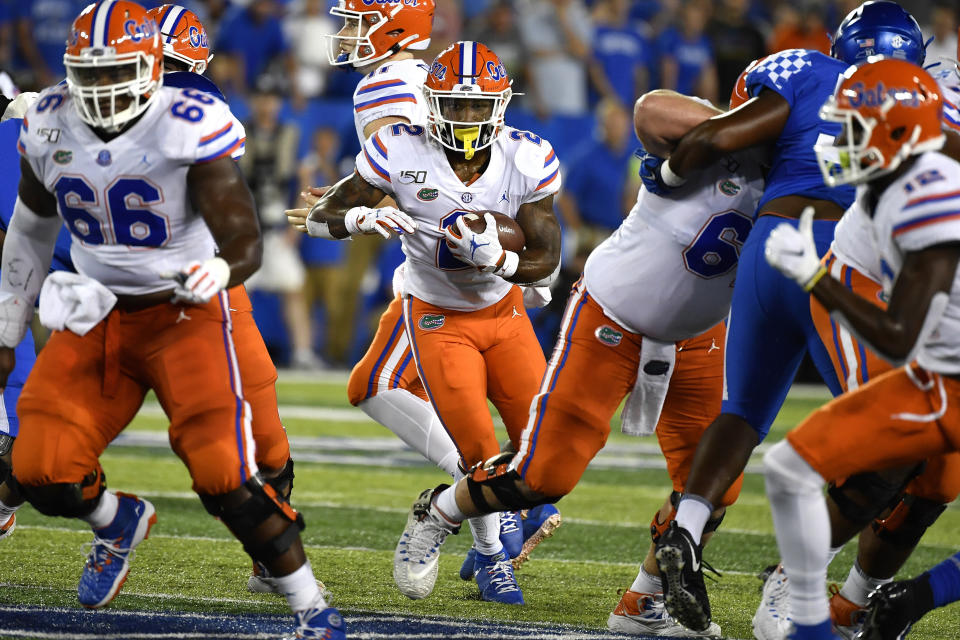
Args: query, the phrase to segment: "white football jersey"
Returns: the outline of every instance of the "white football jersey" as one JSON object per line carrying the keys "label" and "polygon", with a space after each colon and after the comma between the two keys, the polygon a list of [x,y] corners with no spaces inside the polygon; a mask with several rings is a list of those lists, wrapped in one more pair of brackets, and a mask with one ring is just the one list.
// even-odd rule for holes
{"label": "white football jersey", "polygon": [[423,93],[423,88],[429,69],[424,61],[415,59],[386,62],[364,77],[358,85],[353,96],[355,126],[361,146],[365,141],[364,129],[369,124],[385,117],[404,117],[412,124],[424,125],[427,121],[428,109]]}
{"label": "white football jersey", "polygon": [[[866,187],[861,186],[858,190],[858,197],[844,214],[836,227],[835,236],[831,249],[838,260],[878,283],[882,278],[879,261],[879,252],[873,237],[873,226],[862,205],[860,195]],[[938,83],[943,100],[942,122],[944,129],[960,131],[960,80],[956,63],[944,60],[936,62],[926,68]]]}
{"label": "white football jersey", "polygon": [[[366,141],[356,160],[357,171],[369,183],[394,197],[400,209],[415,219],[420,227],[439,231],[454,223],[457,218],[469,212],[496,211],[514,218],[522,204],[538,201],[558,191],[561,183],[558,159],[549,142],[534,134],[506,127],[490,147],[492,157],[484,173],[467,186],[454,173],[440,144],[432,139],[422,126],[398,124],[383,127]],[[502,299],[513,285],[495,274],[482,272],[454,257],[442,238],[422,230],[401,237],[406,260],[404,293],[441,307],[453,310],[470,311],[484,308]]]}
{"label": "white football jersey", "polygon": [[[905,254],[938,245],[960,242],[960,193],[956,190],[960,181],[960,164],[937,151],[921,155],[910,170],[891,184],[884,192],[877,203],[872,220],[875,240],[880,252],[881,279],[885,293],[889,295],[900,272]],[[947,374],[960,374],[960,269],[957,270],[950,293],[948,305],[937,327],[919,347],[916,358],[920,365],[929,370]]]}
{"label": "white football jersey", "polygon": [[201,215],[193,207],[188,197],[186,178],[189,166],[235,155],[243,146],[244,134],[226,104],[202,91],[162,87],[144,114],[131,128],[105,143],[80,118],[66,86],[60,85],[44,91],[25,116],[17,148],[48,191],[56,197],[59,211],[73,237],[71,257],[79,273],[94,278],[118,294],[144,294],[171,288],[172,282],[160,274],[179,271],[192,261],[202,261],[214,257],[217,247]]}
{"label": "white football jersey", "polygon": [[860,196],[865,192],[866,187],[862,186],[857,189],[857,197],[845,212],[836,226],[834,239],[831,245],[831,250],[840,262],[855,269],[860,273],[879,283],[881,279],[879,255],[873,233],[873,226],[865,210]]}
{"label": "white football jersey", "polygon": [[636,204],[619,228],[589,255],[584,270],[585,287],[610,317],[627,330],[666,342],[674,342],[698,335],[720,322],[729,312],[740,249],[753,225],[753,216],[764,186],[758,162],[747,154],[729,157],[705,171],[695,180],[674,191],[670,197],[659,197],[641,187]]}

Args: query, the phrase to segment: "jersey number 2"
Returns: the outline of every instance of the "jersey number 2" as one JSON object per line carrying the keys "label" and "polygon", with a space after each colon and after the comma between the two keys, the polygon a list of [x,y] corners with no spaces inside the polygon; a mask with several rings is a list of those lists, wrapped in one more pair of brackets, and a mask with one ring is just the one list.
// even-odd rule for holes
{"label": "jersey number 2", "polygon": [[726,274],[737,266],[740,250],[752,227],[752,220],[744,214],[734,210],[730,210],[725,212],[714,214],[702,228],[698,235],[682,253],[687,270],[702,278],[712,279]]}
{"label": "jersey number 2", "polygon": [[159,247],[165,244],[168,237],[168,221],[165,217],[150,210],[149,205],[164,201],[159,188],[142,178],[119,178],[105,190],[104,196],[109,217],[109,226],[112,230],[112,240],[105,235],[107,231],[101,223],[86,207],[98,205],[98,194],[85,178],[78,176],[63,176],[54,185],[61,213],[73,235],[88,245],[97,245],[111,243],[140,247]]}

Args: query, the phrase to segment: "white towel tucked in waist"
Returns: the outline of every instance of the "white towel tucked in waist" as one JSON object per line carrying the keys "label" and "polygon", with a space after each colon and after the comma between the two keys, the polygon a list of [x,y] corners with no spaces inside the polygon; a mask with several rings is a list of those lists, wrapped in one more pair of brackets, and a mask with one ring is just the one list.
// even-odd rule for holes
{"label": "white towel tucked in waist", "polygon": [[77,274],[63,271],[56,271],[46,278],[41,288],[39,309],[41,324],[52,330],[61,330],[68,329],[78,335],[83,336],[106,317],[115,304],[117,299],[113,293],[99,282],[91,278]]}
{"label": "white towel tucked in waist", "polygon": [[654,433],[662,410],[672,374],[675,368],[676,352],[676,343],[659,341],[643,336],[636,383],[626,401],[621,417],[621,431],[627,435],[643,436]]}

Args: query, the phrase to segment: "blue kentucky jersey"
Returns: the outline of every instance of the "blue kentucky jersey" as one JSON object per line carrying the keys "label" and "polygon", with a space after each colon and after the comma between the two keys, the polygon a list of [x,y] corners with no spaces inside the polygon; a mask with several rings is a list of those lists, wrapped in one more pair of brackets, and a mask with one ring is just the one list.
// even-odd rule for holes
{"label": "blue kentucky jersey", "polygon": [[[22,119],[10,119],[0,124],[0,149],[7,149],[0,152],[0,229],[5,233],[12,215],[17,195],[20,178],[20,157],[16,150],[19,133],[22,123]],[[75,271],[70,255],[71,237],[69,231],[66,226],[62,226],[57,240],[52,263],[51,270],[58,270]]]}
{"label": "blue kentucky jersey", "polygon": [[845,209],[854,201],[855,189],[849,185],[833,188],[825,186],[813,147],[817,143],[840,135],[841,125],[820,120],[819,110],[836,89],[839,77],[848,67],[846,63],[812,50],[792,49],[775,53],[762,60],[746,77],[746,87],[750,96],[756,96],[765,88],[774,91],[787,100],[791,108],[790,115],[775,145],[771,168],[766,179],[766,188],[758,206],[758,210],[768,201],[785,196],[796,195],[833,201]]}
{"label": "blue kentucky jersey", "polygon": [[226,102],[225,98],[214,82],[199,74],[185,71],[167,72],[163,75],[163,85],[169,87],[188,89],[187,88],[199,90],[214,96],[224,102]]}

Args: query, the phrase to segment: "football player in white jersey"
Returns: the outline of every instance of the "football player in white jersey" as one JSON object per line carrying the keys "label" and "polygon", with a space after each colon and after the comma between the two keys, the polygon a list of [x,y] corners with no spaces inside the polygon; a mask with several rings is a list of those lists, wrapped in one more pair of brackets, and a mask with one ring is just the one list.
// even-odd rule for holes
{"label": "football player in white jersey", "polygon": [[[356,87],[353,100],[355,128],[361,145],[374,133],[388,124],[426,125],[429,111],[422,90],[430,67],[411,52],[429,47],[435,0],[373,4],[357,0],[345,0],[331,10],[332,15],[343,18],[344,27],[330,38],[329,56],[331,64],[339,66],[349,65],[367,74]],[[459,454],[432,407],[417,373],[408,339],[402,328],[402,303],[399,292],[404,270],[403,264],[394,275],[395,297],[381,316],[376,333],[364,356],[352,370],[348,384],[348,398],[352,404],[389,429],[411,447],[452,476],[459,478]],[[546,505],[536,510],[522,513],[510,512],[471,521],[471,528],[481,547],[488,547],[498,535],[516,565],[525,560],[539,541],[550,535],[560,522],[559,512],[553,505]],[[471,548],[461,570],[461,578],[472,579],[475,552]],[[308,209],[290,211],[292,221],[302,223]],[[312,206],[326,189],[317,189],[305,199]],[[537,290],[523,293],[528,300],[534,300]],[[396,203],[388,196],[380,205],[390,206]]]}
{"label": "football player in white jersey", "polygon": [[940,152],[946,137],[941,129],[942,101],[935,80],[917,66],[901,60],[885,59],[846,71],[836,93],[821,109],[822,117],[845,126],[837,144],[816,145],[826,184],[858,184],[857,204],[870,220],[876,259],[889,303],[886,310],[852,292],[819,261],[810,234],[812,211],[805,211],[799,229],[778,225],[766,242],[766,260],[801,286],[861,340],[898,367],[877,376],[818,410],[766,453],[764,465],[780,552],[790,583],[789,593],[795,638],[815,640],[833,639],[829,606],[823,588],[830,555],[830,520],[822,492],[822,484],[868,471],[908,467],[919,461],[957,450],[960,437],[960,278],[958,272],[960,229],[956,207],[960,164]]}
{"label": "football player in white jersey", "polygon": [[41,513],[82,519],[91,525],[95,538],[78,586],[78,600],[89,609],[107,606],[125,582],[134,550],[146,537],[157,516],[152,504],[135,496],[107,491],[98,457],[133,418],[151,388],[169,416],[171,446],[187,466],[203,505],[226,525],[253,559],[267,566],[286,595],[297,622],[297,637],[345,638],[345,624],[321,593],[300,541],[303,519],[258,472],[248,404],[237,363],[250,344],[231,330],[231,292],[259,266],[262,249],[254,202],[231,156],[241,143],[227,105],[203,92],[162,87],[162,49],[157,25],[138,4],[124,0],[106,0],[87,6],[73,23],[64,58],[68,83],[45,90],[24,119],[18,146],[22,157],[19,195],[5,241],[0,289],[0,384],[13,366],[13,349],[30,319],[62,217],[74,238],[70,253],[78,274],[55,273],[46,280],[41,302],[47,324],[56,327],[26,383],[18,404],[24,428],[12,457],[18,480],[29,502]]}
{"label": "football player in white jersey", "polygon": [[[513,282],[530,283],[549,277],[559,262],[559,228],[552,211],[553,195],[560,186],[559,163],[549,143],[530,133],[514,130],[504,125],[504,112],[511,95],[510,81],[499,59],[481,43],[459,42],[446,49],[433,64],[423,90],[431,113],[427,127],[399,124],[383,127],[367,139],[357,159],[357,173],[337,184],[312,210],[306,222],[312,236],[341,237],[388,227],[401,234],[407,259],[403,281],[403,319],[419,376],[444,427],[455,443],[465,469],[494,456],[499,451],[486,403],[488,395],[499,410],[515,445],[545,364],[524,310],[522,295]],[[474,573],[484,598],[520,604],[523,600],[500,540],[478,541]],[[428,596],[436,579],[437,555],[421,547],[395,559],[395,579],[402,592],[414,599]],[[485,216],[487,232],[473,233],[460,218],[473,211],[498,211],[516,219],[526,237],[526,247],[519,253],[502,250],[492,216]],[[404,212],[391,208],[371,209],[390,193]]]}
{"label": "football player in white jersey", "polygon": [[[620,228],[589,256],[583,277],[572,292],[559,337],[537,395],[533,397],[518,454],[510,461],[481,469],[420,507],[427,512],[410,534],[431,539],[465,517],[505,506],[527,507],[562,497],[575,486],[587,465],[608,438],[610,420],[625,396],[631,394],[625,419],[632,432],[656,428],[676,490],[680,492],[699,436],[719,410],[722,382],[724,319],[729,307],[731,286],[736,271],[738,248],[751,229],[750,216],[763,190],[758,163],[748,158],[728,158],[675,200],[656,196],[642,189],[633,210]],[[643,571],[608,619],[609,628],[622,633],[687,637],[718,637],[721,631],[716,624],[699,633],[681,627],[665,613],[658,579]],[[673,104],[663,111],[679,113],[678,105],[698,107],[703,118],[718,114],[716,109],[680,95],[656,96]],[[672,511],[669,499],[653,521],[656,529],[665,529]],[[662,118],[656,129],[664,147],[672,137]],[[737,482],[725,504],[732,504],[740,490]],[[715,515],[715,525],[723,516],[723,507]],[[676,125],[684,132],[690,123]],[[648,305],[636,302],[651,297]],[[670,292],[658,298],[655,291]]]}

